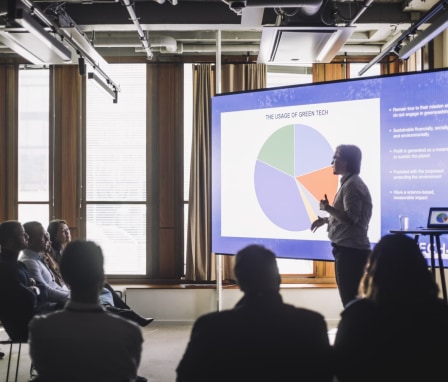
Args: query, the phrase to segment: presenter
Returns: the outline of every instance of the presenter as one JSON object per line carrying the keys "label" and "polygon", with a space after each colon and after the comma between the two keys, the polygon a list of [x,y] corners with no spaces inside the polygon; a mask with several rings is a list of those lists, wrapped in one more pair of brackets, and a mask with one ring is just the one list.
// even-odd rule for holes
{"label": "presenter", "polygon": [[327,223],[328,236],[331,242],[333,255],[335,260],[335,275],[341,300],[344,307],[357,296],[359,283],[364,272],[371,246],[367,233],[372,213],[372,200],[368,188],[359,175],[360,171],[362,155],[361,151],[356,145],[339,145],[336,149],[331,163],[333,167],[333,173],[340,176],[340,187],[336,194],[333,205],[330,205],[326,195],[320,202],[320,210],[328,212],[328,217],[319,217],[311,224],[311,229],[314,233],[317,229]]}

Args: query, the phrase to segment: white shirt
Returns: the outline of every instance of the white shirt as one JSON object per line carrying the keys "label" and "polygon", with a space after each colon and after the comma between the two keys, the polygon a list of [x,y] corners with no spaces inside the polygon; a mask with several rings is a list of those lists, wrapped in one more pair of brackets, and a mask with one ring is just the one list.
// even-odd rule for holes
{"label": "white shirt", "polygon": [[32,279],[33,277],[37,283],[41,283],[46,290],[47,302],[66,303],[70,296],[70,291],[66,286],[62,287],[56,282],[53,274],[44,262],[41,255],[37,252],[25,248],[20,255],[18,259],[25,264]]}

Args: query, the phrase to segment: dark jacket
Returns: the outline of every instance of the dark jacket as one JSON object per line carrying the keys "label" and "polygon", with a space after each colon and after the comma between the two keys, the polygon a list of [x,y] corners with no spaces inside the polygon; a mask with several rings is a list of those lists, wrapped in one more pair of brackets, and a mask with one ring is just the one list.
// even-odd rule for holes
{"label": "dark jacket", "polygon": [[38,299],[37,294],[30,289],[30,278],[26,266],[20,262],[12,262],[4,261],[0,254],[0,320],[11,340],[20,342],[24,342],[28,340],[28,324],[34,314],[38,304]]}
{"label": "dark jacket", "polygon": [[434,382],[447,380],[446,369],[446,361],[448,357],[448,306],[442,299],[435,299],[420,303],[404,303],[396,302],[393,306],[380,307],[370,300],[362,299],[353,302],[346,307],[342,314],[335,339],[334,347],[336,359],[336,371],[339,382],[364,382],[429,381]]}
{"label": "dark jacket", "polygon": [[177,382],[224,381],[240,382],[255,381],[307,381],[324,382],[331,381],[333,375],[331,359],[332,355],[325,322],[323,316],[318,313],[283,303],[279,292],[266,295],[244,296],[233,309],[204,315],[195,322],[187,348],[177,368]]}

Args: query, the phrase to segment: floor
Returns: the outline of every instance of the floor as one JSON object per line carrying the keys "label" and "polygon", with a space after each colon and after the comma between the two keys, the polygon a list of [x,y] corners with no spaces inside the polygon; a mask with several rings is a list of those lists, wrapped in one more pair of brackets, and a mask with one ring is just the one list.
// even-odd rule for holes
{"label": "floor", "polygon": [[[185,349],[190,333],[192,325],[189,323],[173,323],[165,322],[161,323],[155,322],[143,329],[144,341],[142,359],[138,374],[147,378],[149,382],[174,382],[176,376],[175,369]],[[31,364],[28,353],[28,345],[23,343],[22,347],[19,367],[18,382],[28,382],[30,378],[30,370]],[[14,345],[9,381],[14,381],[18,345]],[[0,381],[5,381],[8,359],[6,354],[4,359],[0,361]],[[330,341],[333,342],[336,329],[330,329],[329,332]],[[0,345],[0,350],[8,354],[10,348],[5,345]],[[6,335],[0,326],[0,339],[5,339]]]}
{"label": "floor", "polygon": [[[141,363],[138,374],[147,378],[149,382],[175,382],[175,369],[185,349],[190,333],[192,325],[188,323],[184,324],[180,323],[159,323],[155,322],[143,329],[144,343]],[[28,344],[23,344],[21,351],[19,370],[17,382],[28,382],[30,378],[30,370],[31,364],[29,356]],[[8,361],[9,345],[0,345],[0,351],[6,353],[5,359],[0,360],[0,382],[6,381],[6,374]],[[18,344],[13,345],[13,353],[9,381],[14,381],[15,373],[15,368],[18,351]],[[6,339],[6,335],[0,325],[0,339]]]}

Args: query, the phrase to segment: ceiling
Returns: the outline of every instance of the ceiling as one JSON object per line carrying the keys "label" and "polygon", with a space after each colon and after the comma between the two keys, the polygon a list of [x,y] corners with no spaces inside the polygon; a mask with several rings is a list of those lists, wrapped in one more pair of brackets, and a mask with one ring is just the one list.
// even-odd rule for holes
{"label": "ceiling", "polygon": [[[38,15],[50,22],[50,26],[40,21],[48,32],[53,33],[61,43],[67,45],[67,40],[73,38],[87,40],[79,43],[94,54],[98,53],[102,58],[135,56],[154,61],[160,61],[175,56],[214,56],[217,50],[223,55],[258,56],[261,50],[265,58],[259,57],[260,62],[268,62],[273,38],[278,40],[277,52],[281,58],[278,62],[296,64],[315,62],[318,52],[313,51],[321,42],[322,38],[330,37],[336,32],[340,34],[333,38],[331,49],[326,54],[327,59],[342,54],[376,56],[389,44],[424,16],[436,4],[437,0],[304,0],[300,1],[288,0],[253,1],[197,0],[75,0],[61,1],[17,0],[29,7],[32,16]],[[2,37],[13,30],[23,32],[22,26],[9,22],[8,15],[11,0],[0,0],[0,58],[15,54]],[[71,46],[69,50],[79,53],[79,48]],[[280,27],[281,35],[276,34]]]}

